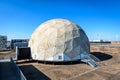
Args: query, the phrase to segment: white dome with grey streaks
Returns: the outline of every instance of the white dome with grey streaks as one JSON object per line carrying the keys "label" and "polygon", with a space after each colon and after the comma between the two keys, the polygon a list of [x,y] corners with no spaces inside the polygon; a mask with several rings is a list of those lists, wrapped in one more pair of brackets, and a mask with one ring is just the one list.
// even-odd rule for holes
{"label": "white dome with grey streaks", "polygon": [[39,26],[38,27],[33,33],[31,36],[29,43],[29,47],[31,48],[31,51],[33,59],[49,61],[69,61],[76,60],[80,59],[80,54],[83,53],[89,53],[89,42],[88,38],[85,33],[81,27],[70,21],[65,19],[53,19],[51,20],[50,20],[44,23]]}

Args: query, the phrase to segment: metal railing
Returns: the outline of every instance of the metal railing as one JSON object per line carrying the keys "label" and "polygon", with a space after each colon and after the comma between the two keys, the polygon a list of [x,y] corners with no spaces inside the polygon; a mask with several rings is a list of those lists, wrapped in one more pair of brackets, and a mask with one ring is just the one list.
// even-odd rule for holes
{"label": "metal railing", "polygon": [[91,54],[84,54],[83,59],[80,60],[87,63],[93,67],[99,66],[100,59],[99,59],[93,55]]}
{"label": "metal railing", "polygon": [[90,53],[88,57],[92,58],[94,61],[99,62],[100,62],[100,59],[91,54]]}
{"label": "metal railing", "polygon": [[17,79],[18,80],[27,80],[19,68],[14,61],[12,57],[11,56],[10,60],[12,68],[13,71]]}

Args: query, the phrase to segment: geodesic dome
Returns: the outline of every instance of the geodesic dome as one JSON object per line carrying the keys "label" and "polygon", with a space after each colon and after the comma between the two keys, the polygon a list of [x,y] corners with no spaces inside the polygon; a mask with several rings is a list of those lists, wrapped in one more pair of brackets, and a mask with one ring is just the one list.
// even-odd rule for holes
{"label": "geodesic dome", "polygon": [[85,33],[81,27],[72,22],[68,20],[62,19],[52,19],[54,20],[50,20],[42,24],[35,30],[31,36],[29,43],[29,47],[31,48],[32,57],[33,59],[49,61],[68,61],[77,60],[81,58],[81,54],[84,53],[89,53],[89,42],[88,38]]}

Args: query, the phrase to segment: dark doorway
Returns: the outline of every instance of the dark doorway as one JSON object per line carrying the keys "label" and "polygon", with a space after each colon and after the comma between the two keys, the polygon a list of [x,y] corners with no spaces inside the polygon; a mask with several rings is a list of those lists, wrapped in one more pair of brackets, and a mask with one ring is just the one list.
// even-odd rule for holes
{"label": "dark doorway", "polygon": [[18,60],[25,59],[31,59],[31,52],[29,47],[25,48],[18,48]]}

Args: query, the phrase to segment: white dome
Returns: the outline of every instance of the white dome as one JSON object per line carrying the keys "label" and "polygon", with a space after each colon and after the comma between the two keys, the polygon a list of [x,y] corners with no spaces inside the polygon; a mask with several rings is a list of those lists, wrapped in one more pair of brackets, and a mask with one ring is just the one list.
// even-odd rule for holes
{"label": "white dome", "polygon": [[31,51],[33,59],[49,61],[66,61],[64,60],[68,61],[80,59],[80,54],[83,53],[89,53],[89,42],[87,37],[85,33],[79,26],[72,22],[68,20],[62,19],[52,19],[54,20],[50,20],[42,24],[35,30],[31,36],[29,43],[29,47],[31,47]]}

